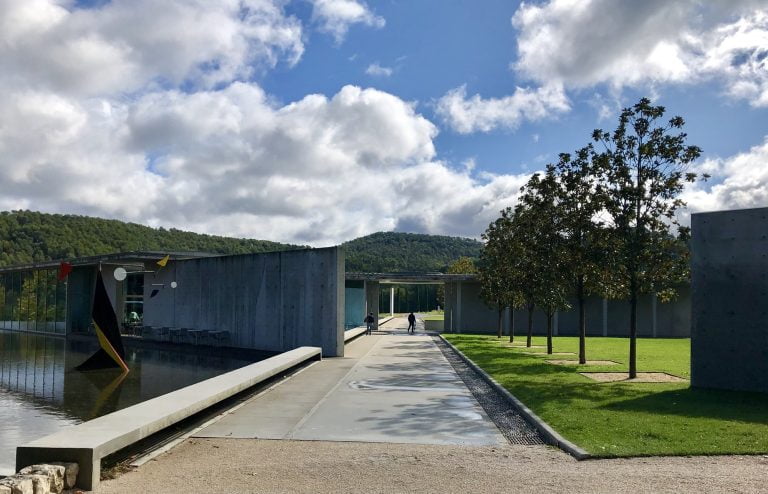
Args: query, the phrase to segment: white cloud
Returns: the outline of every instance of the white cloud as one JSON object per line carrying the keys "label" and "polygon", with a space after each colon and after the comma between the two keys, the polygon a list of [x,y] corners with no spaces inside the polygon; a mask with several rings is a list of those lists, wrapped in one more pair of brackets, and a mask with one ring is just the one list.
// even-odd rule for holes
{"label": "white cloud", "polygon": [[361,24],[376,28],[382,28],[385,24],[385,19],[374,14],[363,1],[356,0],[311,0],[313,4],[313,11],[312,16],[315,21],[319,23],[321,31],[331,34],[335,39],[338,44],[343,40],[350,26],[354,24]]}
{"label": "white cloud", "polygon": [[366,70],[365,73],[372,76],[376,76],[387,77],[391,76],[393,72],[392,68],[382,66],[377,62],[369,65]]}
{"label": "white cloud", "polygon": [[628,86],[642,86],[653,89],[659,84],[695,83],[713,78],[722,82],[731,96],[744,99],[756,106],[768,106],[768,67],[765,63],[768,43],[768,12],[764,1],[750,0],[736,0],[723,4],[686,0],[650,0],[639,2],[631,0],[552,0],[541,4],[522,3],[511,22],[518,31],[518,59],[513,66],[520,74],[542,84],[558,82],[569,88],[582,88],[606,83],[615,90]]}
{"label": "white cloud", "polygon": [[479,131],[485,132],[498,128],[516,129],[524,120],[533,121],[549,118],[569,110],[570,106],[562,87],[555,85],[551,85],[534,89],[518,87],[510,97],[483,99],[477,94],[467,98],[466,86],[461,86],[446,93],[437,103],[437,113],[451,128],[460,133],[465,134]]}
{"label": "white cloud", "polygon": [[696,167],[696,172],[709,174],[713,177],[708,182],[698,182],[689,186],[683,194],[683,198],[688,204],[688,213],[759,207],[768,207],[768,140],[768,136],[762,144],[753,147],[748,151],[723,159],[714,159],[706,160]]}
{"label": "white cloud", "polygon": [[280,3],[266,0],[194,0],[188,1],[114,0],[98,8],[64,8],[71,3],[52,0],[35,0],[20,2],[0,0],[0,85],[89,96],[135,91],[169,83],[175,86],[184,83],[205,87],[246,77],[259,65],[271,68],[283,57],[289,64],[297,63],[303,52],[300,21],[284,14]]}
{"label": "white cloud", "polygon": [[[271,67],[280,60],[293,64],[303,52],[300,23],[283,13],[282,0],[169,0],[164,2],[115,0],[97,8],[76,8],[72,2],[0,0],[0,155],[0,207],[93,215],[205,232],[317,245],[331,244],[379,230],[410,227],[415,231],[476,236],[518,192],[526,177],[506,176],[473,178],[471,167],[456,170],[435,158],[436,127],[414,109],[414,105],[382,91],[346,86],[330,97],[315,93],[281,106],[247,77],[254,67]],[[351,22],[383,24],[362,5],[355,2],[316,2],[331,32],[341,35]]]}

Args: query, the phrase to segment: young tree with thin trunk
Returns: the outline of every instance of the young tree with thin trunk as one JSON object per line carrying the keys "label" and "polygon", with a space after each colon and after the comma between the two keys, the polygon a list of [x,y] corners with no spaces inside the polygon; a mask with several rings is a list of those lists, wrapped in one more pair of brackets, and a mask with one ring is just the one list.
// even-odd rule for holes
{"label": "young tree with thin trunk", "polygon": [[[679,198],[686,183],[697,180],[696,174],[687,172],[689,165],[702,154],[699,147],[686,144],[687,134],[681,132],[684,122],[679,115],[663,122],[664,106],[652,106],[650,99],[643,98],[635,105],[622,111],[617,128],[613,133],[595,129],[592,139],[604,149],[600,152],[593,152],[592,160],[598,168],[605,197],[605,214],[608,224],[616,277],[621,283],[630,304],[630,331],[629,378],[637,376],[637,302],[641,294],[660,293],[669,298],[674,292],[674,287],[686,277],[688,259],[680,245],[687,238],[688,230],[679,226],[675,213],[686,204]],[[672,227],[677,227],[678,239],[673,234]]]}
{"label": "young tree with thin trunk", "polygon": [[[478,271],[481,284],[480,296],[489,307],[493,307],[498,311],[497,330],[498,339],[503,336],[503,312],[508,306],[512,311],[518,304],[519,298],[516,287],[520,282],[517,270],[519,247],[515,243],[513,227],[513,215],[510,207],[501,212],[501,216],[491,223],[482,236],[485,245],[482,252]],[[514,341],[514,318],[512,318],[510,329],[510,342]]]}
{"label": "young tree with thin trunk", "polygon": [[552,339],[554,314],[558,311],[569,308],[567,297],[568,266],[564,251],[561,220],[559,213],[558,192],[559,187],[554,167],[549,166],[544,175],[534,174],[523,189],[518,205],[515,212],[525,232],[526,246],[530,260],[531,268],[537,279],[532,285],[532,302],[543,310],[547,317],[547,353],[551,354],[553,350]]}
{"label": "young tree with thin trunk", "polygon": [[600,293],[605,270],[603,259],[604,248],[602,248],[603,226],[597,217],[603,208],[604,198],[599,178],[599,172],[591,159],[594,152],[591,144],[571,155],[566,153],[560,154],[558,163],[553,167],[557,177],[557,212],[562,238],[562,250],[578,307],[579,363],[586,364],[586,319],[585,302],[588,295]]}

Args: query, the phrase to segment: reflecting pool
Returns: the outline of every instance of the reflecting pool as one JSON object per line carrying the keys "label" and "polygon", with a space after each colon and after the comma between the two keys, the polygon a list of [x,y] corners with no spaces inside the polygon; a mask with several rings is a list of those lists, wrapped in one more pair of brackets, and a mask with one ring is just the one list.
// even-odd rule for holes
{"label": "reflecting pool", "polygon": [[96,341],[73,341],[53,336],[0,330],[0,475],[6,475],[14,472],[16,446],[55,432],[68,425],[80,423],[252,363],[260,358],[233,358],[222,354],[223,350],[208,348],[150,348],[135,347],[126,340],[126,361],[131,371],[124,375],[118,370],[80,372],[73,369],[98,349]]}

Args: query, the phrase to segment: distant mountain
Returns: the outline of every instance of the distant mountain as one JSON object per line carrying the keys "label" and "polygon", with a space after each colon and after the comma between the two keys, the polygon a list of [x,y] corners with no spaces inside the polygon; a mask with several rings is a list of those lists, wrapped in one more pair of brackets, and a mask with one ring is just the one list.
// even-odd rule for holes
{"label": "distant mountain", "polygon": [[[200,234],[173,229],[153,228],[133,223],[74,215],[49,214],[29,211],[0,212],[0,266],[4,266],[60,259],[65,259],[128,251],[194,251],[227,254],[256,253],[301,248],[301,246],[261,240],[242,239]],[[480,242],[464,238],[391,232],[377,233],[346,242],[346,267],[348,271],[378,272],[431,271],[445,271],[448,265],[460,257],[478,258],[482,246]]]}
{"label": "distant mountain", "polygon": [[255,253],[291,249],[299,246],[261,240],[241,239],[193,233],[175,229],[153,228],[133,223],[74,215],[49,214],[27,211],[0,212],[0,266],[11,265],[59,259],[64,259],[128,251],[194,251],[227,254]]}
{"label": "distant mountain", "polygon": [[479,257],[482,246],[481,242],[467,238],[407,233],[379,232],[344,243],[346,254],[346,270],[353,272],[445,272],[448,266],[461,257],[468,257],[475,260]]}

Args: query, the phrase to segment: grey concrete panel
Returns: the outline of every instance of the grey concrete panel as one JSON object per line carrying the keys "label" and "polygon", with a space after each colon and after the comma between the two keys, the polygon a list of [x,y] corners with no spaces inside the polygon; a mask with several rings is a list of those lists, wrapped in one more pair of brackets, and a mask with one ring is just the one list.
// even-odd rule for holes
{"label": "grey concrete panel", "polygon": [[657,302],[656,317],[657,337],[690,337],[691,333],[691,287],[688,285],[677,287],[678,294],[676,299],[667,303]]}
{"label": "grey concrete panel", "polygon": [[[167,267],[145,277],[145,309],[144,324],[148,326],[228,331],[231,346],[272,351],[283,351],[303,345],[321,346],[325,356],[343,355],[344,295],[344,256],[342,248],[332,248],[194,259],[170,262]],[[155,297],[151,297],[152,290],[159,290]],[[175,280],[177,288],[170,288]]]}
{"label": "grey concrete panel", "polygon": [[80,461],[79,487],[90,490],[95,488],[99,480],[99,466],[101,458],[137,442],[144,438],[286,370],[308,360],[320,358],[320,348],[302,347],[282,354],[120,410],[93,420],[69,427],[57,433],[41,438],[17,448],[16,461],[17,470],[35,463],[54,461]]}
{"label": "grey concrete panel", "polygon": [[697,214],[692,215],[692,247],[691,382],[693,386],[727,389],[768,392],[768,289],[768,208]]}
{"label": "grey concrete panel", "polygon": [[372,313],[375,320],[373,329],[378,330],[379,323],[378,319],[378,315],[380,311],[379,303],[380,293],[380,283],[377,281],[365,281],[365,296],[367,313]]}
{"label": "grey concrete panel", "polygon": [[[602,335],[603,321],[603,307],[602,298],[596,297],[586,297],[585,304],[586,332],[588,336],[595,336]],[[578,302],[575,297],[568,299],[572,309],[558,312],[558,334],[562,336],[579,336],[579,313]]]}

